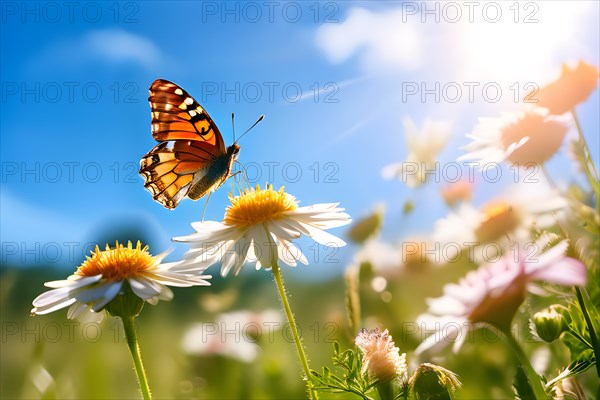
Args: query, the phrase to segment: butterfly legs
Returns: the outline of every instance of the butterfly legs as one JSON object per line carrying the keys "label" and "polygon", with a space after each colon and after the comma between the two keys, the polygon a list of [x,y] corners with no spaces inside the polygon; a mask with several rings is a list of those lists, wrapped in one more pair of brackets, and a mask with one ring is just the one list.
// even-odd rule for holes
{"label": "butterfly legs", "polygon": [[201,221],[204,222],[204,219],[208,204],[210,198],[212,193],[212,191],[209,191],[209,193],[207,195],[206,201],[204,207],[202,215],[202,217]]}
{"label": "butterfly legs", "polygon": [[242,177],[245,182],[247,190],[248,189],[250,189],[250,181],[248,177],[247,171],[244,165],[244,164],[237,160],[234,161],[238,164],[240,164],[239,165],[241,169],[235,172],[237,173],[231,175],[234,176],[238,174],[241,174]]}
{"label": "butterfly legs", "polygon": [[[211,191],[209,191],[206,196],[206,200],[203,211],[202,216],[202,221],[204,221],[204,219],[208,204],[211,196],[213,192]],[[227,179],[234,177],[243,171],[237,171],[229,175]]]}

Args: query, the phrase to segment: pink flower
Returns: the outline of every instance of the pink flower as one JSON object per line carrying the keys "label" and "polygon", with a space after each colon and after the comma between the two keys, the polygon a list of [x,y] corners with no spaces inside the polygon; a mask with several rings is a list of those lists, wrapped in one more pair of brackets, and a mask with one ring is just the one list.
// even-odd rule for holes
{"label": "pink flower", "polygon": [[504,331],[508,331],[513,317],[527,295],[530,284],[535,281],[540,281],[567,286],[578,285],[585,285],[587,278],[587,267],[578,260],[563,255],[568,247],[568,241],[564,240],[544,253],[539,251],[539,246],[534,243],[518,246],[497,262],[485,265],[474,271],[470,272],[456,284],[449,284],[444,287],[444,296],[428,300],[429,310],[417,319],[418,324],[424,326],[427,331],[433,330],[435,333],[426,338],[416,350],[417,354],[433,348],[440,349],[453,341],[453,351],[458,351],[470,331],[482,323],[491,324]]}
{"label": "pink flower", "polygon": [[368,374],[378,382],[387,382],[397,377],[399,377],[403,382],[407,380],[407,373],[406,354],[399,355],[399,348],[395,346],[394,342],[387,329],[382,332],[377,327],[374,331],[370,331],[363,329],[359,332],[355,340],[355,344],[363,352],[363,358],[362,373],[368,372]]}

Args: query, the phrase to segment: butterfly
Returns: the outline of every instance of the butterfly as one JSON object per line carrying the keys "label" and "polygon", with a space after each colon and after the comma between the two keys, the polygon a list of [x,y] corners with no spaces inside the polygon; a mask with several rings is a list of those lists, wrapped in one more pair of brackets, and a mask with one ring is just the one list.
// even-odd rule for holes
{"label": "butterfly", "polygon": [[196,200],[218,189],[231,175],[232,168],[241,148],[236,142],[226,148],[220,131],[209,115],[200,104],[181,87],[167,80],[157,78],[149,88],[149,97],[152,119],[152,137],[160,143],[141,158],[139,172],[145,179],[145,186],[156,200],[168,209],[174,209],[184,197]]}

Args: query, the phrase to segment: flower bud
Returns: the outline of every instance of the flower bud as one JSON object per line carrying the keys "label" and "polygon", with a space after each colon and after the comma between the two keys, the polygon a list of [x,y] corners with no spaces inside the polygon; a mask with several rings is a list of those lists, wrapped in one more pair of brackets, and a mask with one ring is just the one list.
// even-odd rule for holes
{"label": "flower bud", "polygon": [[565,318],[561,312],[563,311],[564,307],[558,305],[554,305],[549,307],[549,308],[537,313],[533,317],[533,326],[538,337],[547,342],[552,342],[558,339],[568,326]]}
{"label": "flower bud", "polygon": [[380,231],[383,223],[383,218],[385,210],[384,206],[378,206],[373,213],[356,221],[352,226],[348,232],[348,237],[353,241],[360,244],[373,237]]}
{"label": "flower bud", "polygon": [[456,375],[451,371],[436,365],[427,363],[423,363],[417,369],[409,381],[409,386],[415,399],[420,400],[448,400],[453,398],[453,394],[461,385]]}

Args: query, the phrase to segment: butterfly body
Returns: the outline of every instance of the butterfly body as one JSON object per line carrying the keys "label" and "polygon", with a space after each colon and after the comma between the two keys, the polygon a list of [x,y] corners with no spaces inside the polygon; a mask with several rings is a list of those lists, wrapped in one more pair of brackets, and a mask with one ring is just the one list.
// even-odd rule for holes
{"label": "butterfly body", "polygon": [[198,171],[195,175],[187,195],[191,200],[196,200],[213,191],[217,190],[227,179],[231,174],[235,158],[239,152],[239,145],[235,144],[227,148],[227,153],[216,158],[206,171]]}
{"label": "butterfly body", "polygon": [[152,137],[160,143],[141,159],[139,172],[145,179],[145,186],[156,200],[169,209],[175,208],[184,197],[196,200],[217,189],[230,177],[234,162],[241,147],[236,143],[226,148],[222,137],[216,125],[206,111],[181,87],[167,80],[159,79],[154,81],[149,90],[149,100],[152,113]]}

